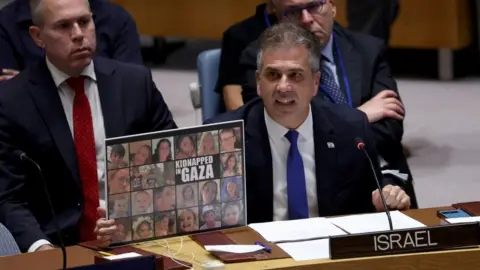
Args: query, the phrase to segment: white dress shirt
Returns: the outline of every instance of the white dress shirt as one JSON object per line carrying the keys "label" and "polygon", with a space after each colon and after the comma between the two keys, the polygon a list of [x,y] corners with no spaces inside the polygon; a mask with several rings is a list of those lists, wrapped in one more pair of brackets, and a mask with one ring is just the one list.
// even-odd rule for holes
{"label": "white dress shirt", "polygon": [[[274,121],[265,110],[265,121],[268,134],[272,157],[274,206],[273,221],[288,220],[288,206],[287,183],[287,166],[288,154],[290,147],[290,143],[285,135],[289,130]],[[306,188],[309,213],[309,217],[318,217],[318,207],[316,181],[315,164],[314,138],[313,133],[313,125],[311,109],[310,110],[308,116],[302,124],[296,131],[299,132],[298,143],[298,149],[302,158],[305,174]]]}
{"label": "white dress shirt", "polygon": [[[85,89],[86,95],[89,101],[92,115],[95,142],[97,165],[97,169],[99,181],[99,187],[103,187],[105,180],[105,137],[104,122],[98,90],[93,61],[80,73],[88,78],[85,79]],[[73,113],[74,91],[65,81],[71,77],[69,76],[54,66],[47,58],[46,62],[58,91],[70,129],[73,141]],[[31,245],[28,251],[31,252],[36,251],[41,245],[50,244],[47,240],[41,239]],[[100,191],[100,207],[106,208],[105,199],[105,193]]]}

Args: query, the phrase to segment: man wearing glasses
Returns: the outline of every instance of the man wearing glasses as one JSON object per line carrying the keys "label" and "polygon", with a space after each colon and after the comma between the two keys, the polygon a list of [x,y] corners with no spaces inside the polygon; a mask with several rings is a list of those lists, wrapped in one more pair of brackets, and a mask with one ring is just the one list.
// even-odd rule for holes
{"label": "man wearing glasses", "polygon": [[[236,109],[251,100],[257,98],[255,79],[255,73],[257,69],[257,60],[258,44],[255,39],[249,44],[237,55],[226,55],[231,51],[228,46],[241,38],[233,35],[237,33],[242,33],[239,29],[244,29],[243,33],[256,33],[262,24],[261,20],[262,16],[264,29],[268,28],[280,21],[294,23],[311,31],[319,39],[322,48],[321,75],[321,84],[316,98],[344,106],[349,106],[365,112],[372,126],[379,154],[388,162],[388,166],[408,175],[411,184],[411,174],[404,156],[402,147],[404,108],[399,96],[396,84],[384,55],[385,49],[384,41],[371,36],[347,30],[334,21],[337,12],[335,0],[271,0],[271,13],[265,8],[262,15],[257,12],[255,16],[233,26],[224,33],[219,79],[217,86],[222,91],[227,109]],[[234,63],[236,59],[237,65],[234,69],[236,80],[228,81],[228,71],[229,67],[225,62]],[[406,189],[412,199],[412,207],[416,207],[414,192],[410,184]],[[228,106],[232,104],[237,106]]]}

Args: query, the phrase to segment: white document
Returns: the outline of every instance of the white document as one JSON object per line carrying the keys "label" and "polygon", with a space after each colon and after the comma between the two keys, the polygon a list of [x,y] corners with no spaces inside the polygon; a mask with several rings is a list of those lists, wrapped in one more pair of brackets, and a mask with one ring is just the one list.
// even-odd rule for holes
{"label": "white document", "polygon": [[474,217],[468,217],[454,218],[446,219],[447,222],[451,224],[468,223],[480,222],[480,216],[476,216]]}
{"label": "white document", "polygon": [[312,240],[308,241],[285,243],[276,244],[292,257],[295,261],[299,261],[319,259],[330,259],[330,251],[329,240],[327,237],[326,239]]}
{"label": "white document", "polygon": [[345,235],[346,233],[331,223],[325,218],[320,217],[318,218],[313,218],[296,220],[286,221],[280,221],[261,223],[254,223],[248,225],[261,235],[266,241],[274,243],[316,239],[339,235]]}
{"label": "white document", "polygon": [[[344,217],[328,218],[329,221],[351,234],[366,233],[373,232],[386,231],[390,230],[388,219],[386,213],[382,212],[380,213],[366,214],[346,216]],[[414,219],[406,215],[399,211],[391,211],[390,213],[392,220],[393,229],[404,229],[426,227],[425,225]]]}
{"label": "white document", "polygon": [[382,174],[389,174],[394,176],[404,181],[404,182],[408,180],[408,174],[400,173],[399,170],[382,170]]}
{"label": "white document", "polygon": [[105,259],[110,260],[126,259],[127,258],[139,257],[142,255],[134,252],[130,252],[128,253],[121,254],[109,256],[104,257]]}
{"label": "white document", "polygon": [[248,253],[258,251],[263,249],[265,248],[259,245],[205,245],[205,247],[204,247],[207,251],[211,251],[224,252],[241,254],[244,253]]}

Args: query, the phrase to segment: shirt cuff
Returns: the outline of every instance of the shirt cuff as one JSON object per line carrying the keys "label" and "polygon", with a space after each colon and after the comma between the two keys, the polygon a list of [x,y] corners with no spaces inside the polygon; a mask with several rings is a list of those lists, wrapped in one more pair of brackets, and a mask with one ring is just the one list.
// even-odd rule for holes
{"label": "shirt cuff", "polygon": [[32,244],[28,250],[28,252],[33,252],[37,251],[37,249],[44,245],[53,245],[50,242],[44,239],[39,239],[41,240],[38,240]]}

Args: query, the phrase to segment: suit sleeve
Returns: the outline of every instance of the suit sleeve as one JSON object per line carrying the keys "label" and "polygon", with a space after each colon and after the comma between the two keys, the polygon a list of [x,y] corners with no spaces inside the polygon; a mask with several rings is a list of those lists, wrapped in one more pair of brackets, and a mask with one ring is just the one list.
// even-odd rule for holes
{"label": "suit sleeve", "polygon": [[240,56],[243,50],[246,46],[243,42],[235,37],[235,35],[231,29],[224,32],[222,39],[221,54],[220,59],[218,79],[215,92],[222,93],[224,86],[229,85],[241,85],[243,81],[243,76],[239,61]]}
{"label": "suit sleeve", "polygon": [[10,132],[14,129],[5,116],[4,109],[0,103],[0,222],[3,223],[12,234],[20,248],[25,253],[35,241],[42,239],[48,239],[41,229],[36,219],[29,209],[25,198],[26,194],[25,187],[27,181],[41,180],[39,179],[27,179],[25,172],[19,157],[13,153],[20,148],[15,143],[15,139]]}
{"label": "suit sleeve", "polygon": [[3,26],[0,26],[0,72],[2,68],[3,69],[10,69],[19,70],[20,66],[15,57],[14,48],[12,42]]}
{"label": "suit sleeve", "polygon": [[147,83],[147,100],[148,104],[147,115],[145,119],[147,119],[149,127],[146,129],[152,131],[158,131],[170,129],[176,129],[177,126],[169,109],[167,104],[165,102],[163,97],[161,93],[157,88],[152,78],[151,72],[147,70],[148,75],[146,85]]}
{"label": "suit sleeve", "polygon": [[125,12],[124,19],[121,25],[115,40],[114,45],[113,59],[124,62],[142,65],[144,64],[141,52],[140,36],[137,30],[136,24],[132,18],[129,14]]}
{"label": "suit sleeve", "polygon": [[[372,124],[373,133],[377,147],[382,151],[388,151],[401,144],[403,133],[403,121],[398,120],[391,118],[386,118]],[[397,85],[393,77],[388,64],[385,58],[385,49],[383,45],[379,56],[374,64],[374,73],[373,86],[371,98],[372,98],[383,90],[389,89],[395,91],[401,101]]]}
{"label": "suit sleeve", "polygon": [[371,159],[374,169],[375,173],[379,180],[382,187],[389,185],[396,185],[396,181],[392,177],[383,175],[381,171],[379,155],[376,148],[373,134],[371,125],[368,121],[368,119],[365,115],[364,122],[364,140],[367,152]]}

